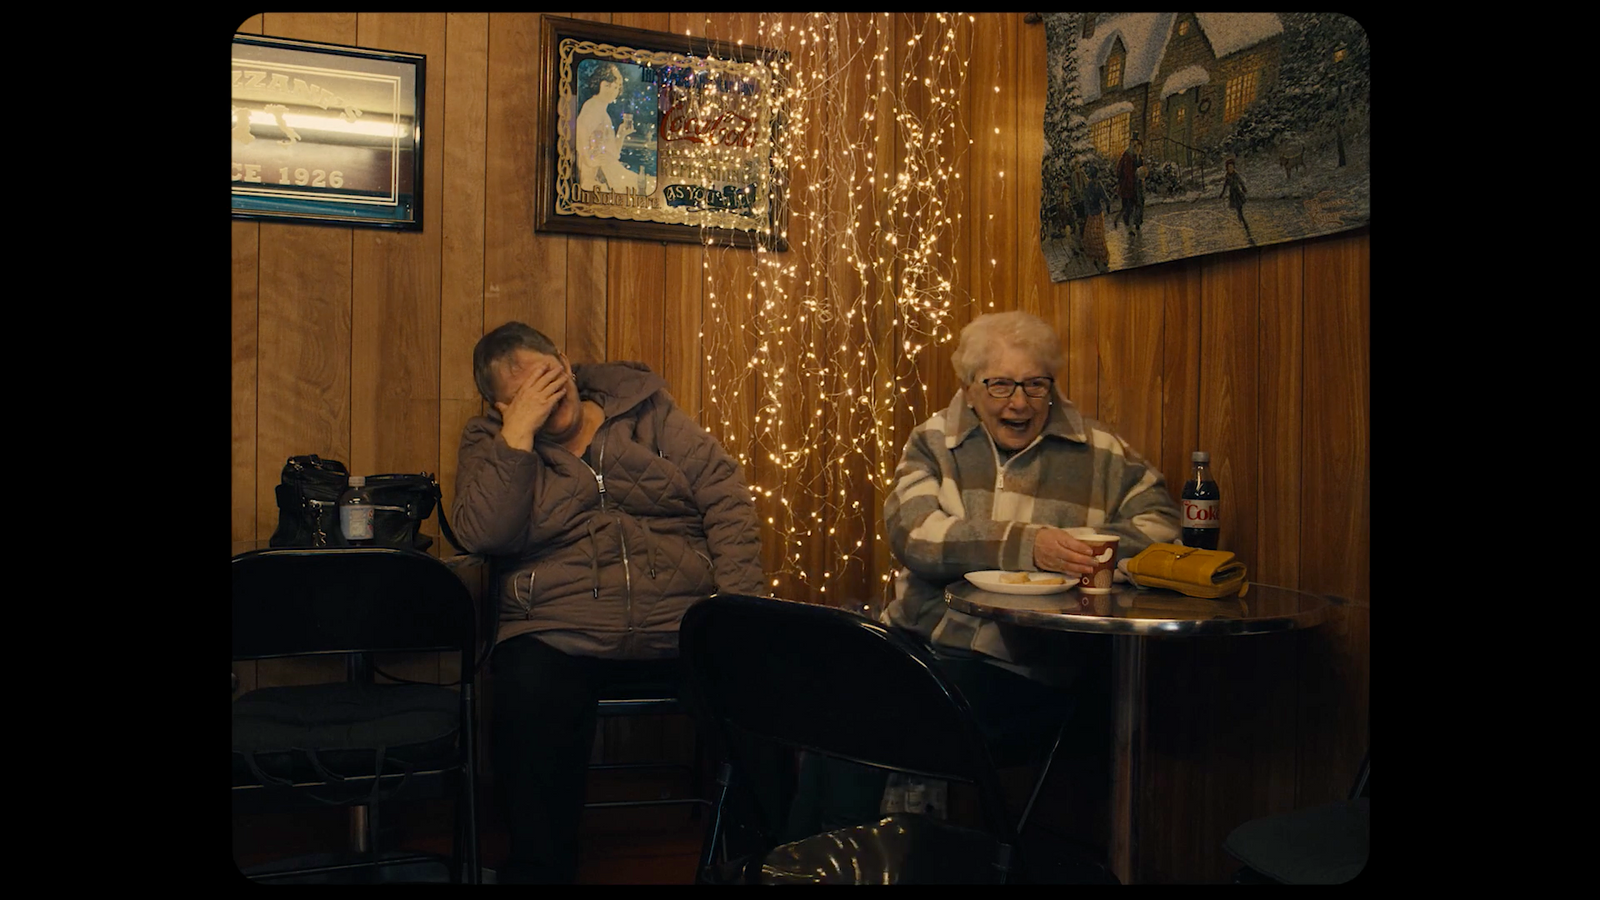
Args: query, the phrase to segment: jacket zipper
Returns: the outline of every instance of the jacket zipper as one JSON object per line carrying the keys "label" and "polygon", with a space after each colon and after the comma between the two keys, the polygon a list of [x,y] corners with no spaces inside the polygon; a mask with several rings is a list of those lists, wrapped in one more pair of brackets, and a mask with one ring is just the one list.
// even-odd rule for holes
{"label": "jacket zipper", "polygon": [[[647,556],[649,568],[649,577],[655,580],[657,573],[655,561],[657,541],[647,521],[641,519],[640,523],[645,533],[647,541]],[[658,415],[656,427],[656,434],[658,458],[665,460],[664,450],[660,445],[660,435],[663,430],[662,425],[665,420],[665,412]]]}
{"label": "jacket zipper", "polygon": [[597,541],[595,540],[593,519],[589,518],[586,523],[586,530],[590,539],[591,547],[591,569],[592,589],[593,597],[597,600],[600,580],[598,562],[599,553]]}
{"label": "jacket zipper", "polygon": [[[611,512],[618,525],[618,531],[624,570],[625,586],[625,614],[629,632],[633,631],[632,614],[632,598],[630,560],[624,527],[620,515],[609,509],[606,500],[606,491],[603,474],[604,457],[608,435],[602,434],[600,449],[597,460],[597,467],[589,467],[596,479],[602,511]],[[594,596],[598,600],[598,578],[594,588]]]}
{"label": "jacket zipper", "polygon": [[1040,441],[1043,435],[1039,435],[1030,444],[1014,453],[1010,458],[1002,461],[997,444],[991,439],[991,447],[994,453],[997,468],[996,475],[995,492],[998,493],[1004,489],[1004,470],[1012,462]]}
{"label": "jacket zipper", "polygon": [[[595,543],[592,521],[587,529],[592,544],[592,560],[593,580],[592,591],[594,598],[598,599],[599,586],[598,565],[598,547]],[[592,467],[580,456],[579,458],[595,477],[599,494],[601,511],[606,510],[606,490],[603,476]]]}
{"label": "jacket zipper", "polygon": [[536,575],[536,571],[530,570],[529,575],[529,585],[528,598],[526,602],[522,602],[520,594],[513,583],[514,592],[514,596],[524,607],[525,620],[532,620],[532,611],[533,591]]}
{"label": "jacket zipper", "polygon": [[[625,617],[629,633],[633,632],[631,573],[631,568],[625,530],[620,514],[613,510],[613,516],[617,523],[623,563],[625,580]],[[603,434],[601,440],[601,447],[598,462],[599,467],[603,470],[605,452],[608,438],[608,434]],[[602,492],[602,508],[604,509],[604,496]],[[597,472],[597,478],[601,477]]]}
{"label": "jacket zipper", "polygon": [[657,575],[655,556],[656,544],[654,533],[646,520],[640,518],[639,523],[644,533],[646,544],[647,571],[650,578],[655,579]]}

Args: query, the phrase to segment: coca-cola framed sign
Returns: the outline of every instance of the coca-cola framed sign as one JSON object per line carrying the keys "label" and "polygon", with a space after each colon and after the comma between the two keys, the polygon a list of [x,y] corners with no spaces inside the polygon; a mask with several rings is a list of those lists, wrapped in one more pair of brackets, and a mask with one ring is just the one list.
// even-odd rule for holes
{"label": "coca-cola framed sign", "polygon": [[708,243],[786,250],[781,174],[774,163],[773,146],[780,127],[782,54],[762,48],[552,16],[542,16],[541,42],[544,76],[539,105],[539,126],[543,131],[536,186],[535,230],[661,241]]}

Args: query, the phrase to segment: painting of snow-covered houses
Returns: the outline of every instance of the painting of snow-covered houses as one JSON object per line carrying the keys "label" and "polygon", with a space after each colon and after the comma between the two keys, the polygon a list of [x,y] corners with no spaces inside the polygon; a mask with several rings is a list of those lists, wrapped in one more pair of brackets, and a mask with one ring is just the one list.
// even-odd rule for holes
{"label": "painting of snow-covered houses", "polygon": [[1363,27],[1346,15],[1317,13],[1045,13],[1048,66],[1041,232],[1052,281],[1061,281],[1182,258],[1287,241],[1359,227],[1370,222],[1369,46]]}

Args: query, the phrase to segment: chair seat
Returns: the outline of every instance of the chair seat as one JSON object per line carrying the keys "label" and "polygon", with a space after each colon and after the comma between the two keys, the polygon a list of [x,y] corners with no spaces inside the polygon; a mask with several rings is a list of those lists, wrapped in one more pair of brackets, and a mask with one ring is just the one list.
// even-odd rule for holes
{"label": "chair seat", "polygon": [[246,759],[253,754],[256,763],[268,776],[300,782],[324,780],[305,751],[313,751],[322,767],[341,777],[373,776],[377,748],[385,748],[385,774],[444,767],[457,764],[461,697],[454,689],[434,685],[337,683],[331,684],[263,688],[243,695],[232,703],[233,785],[259,784]]}
{"label": "chair seat", "polygon": [[1367,865],[1370,843],[1370,797],[1357,798],[1253,820],[1234,829],[1223,844],[1227,852],[1254,870],[1281,883],[1292,884],[1341,884],[1354,879]]}
{"label": "chair seat", "polygon": [[774,848],[764,858],[758,879],[764,884],[991,884],[1001,882],[1001,873],[994,864],[1001,856],[999,843],[989,834],[959,827],[919,814],[892,814],[876,822],[826,832]]}

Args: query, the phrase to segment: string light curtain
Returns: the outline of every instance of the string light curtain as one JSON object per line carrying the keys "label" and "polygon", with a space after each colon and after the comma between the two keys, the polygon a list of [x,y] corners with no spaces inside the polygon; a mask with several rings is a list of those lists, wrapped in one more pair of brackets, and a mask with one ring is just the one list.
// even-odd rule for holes
{"label": "string light curtain", "polygon": [[[908,429],[930,411],[924,354],[953,340],[970,299],[956,284],[962,217],[962,161],[972,143],[961,114],[973,33],[971,16],[945,13],[787,14],[761,15],[754,44],[777,51],[766,58],[781,89],[770,96],[780,123],[775,143],[787,252],[723,247],[708,239],[704,256],[705,322],[701,335],[707,387],[704,423],[737,455],[755,492],[772,589],[781,596],[877,613],[890,596],[890,564],[882,532],[881,512]],[[726,40],[708,18],[704,37]],[[948,367],[949,346],[930,362]]]}

